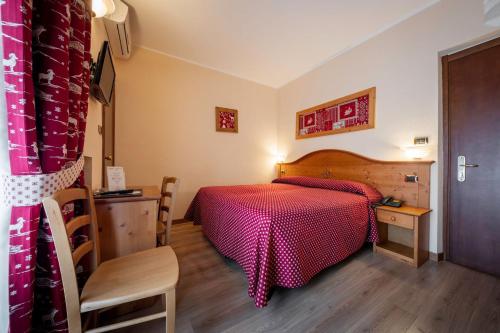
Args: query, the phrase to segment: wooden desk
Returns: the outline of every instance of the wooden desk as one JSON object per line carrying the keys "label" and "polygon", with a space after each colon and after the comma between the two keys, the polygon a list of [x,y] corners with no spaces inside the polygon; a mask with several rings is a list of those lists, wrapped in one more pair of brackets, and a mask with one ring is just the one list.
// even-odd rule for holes
{"label": "wooden desk", "polygon": [[97,220],[99,228],[101,255],[101,261],[105,261],[113,258],[156,247],[156,227],[158,202],[160,198],[160,191],[158,187],[154,186],[133,186],[129,188],[142,188],[144,196],[138,197],[96,198],[95,201]]}

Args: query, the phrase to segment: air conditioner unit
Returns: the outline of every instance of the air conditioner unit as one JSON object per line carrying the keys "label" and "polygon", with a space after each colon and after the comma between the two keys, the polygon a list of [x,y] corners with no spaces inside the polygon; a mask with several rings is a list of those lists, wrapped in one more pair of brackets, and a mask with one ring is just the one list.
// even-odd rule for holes
{"label": "air conditioner unit", "polygon": [[485,24],[487,25],[495,27],[500,27],[500,0],[484,0],[484,4]]}
{"label": "air conditioner unit", "polygon": [[128,59],[130,57],[132,49],[132,44],[130,31],[129,14],[129,7],[120,0],[114,0],[115,4],[115,11],[111,14],[104,17],[104,22],[108,38],[112,53],[115,57]]}

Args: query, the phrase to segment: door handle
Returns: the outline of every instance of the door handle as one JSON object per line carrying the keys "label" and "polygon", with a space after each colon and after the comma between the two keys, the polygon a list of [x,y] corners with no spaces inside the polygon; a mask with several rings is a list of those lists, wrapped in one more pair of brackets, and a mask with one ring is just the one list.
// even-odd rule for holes
{"label": "door handle", "polygon": [[105,156],[105,160],[111,161],[112,159],[112,155],[107,155],[109,156]]}
{"label": "door handle", "polygon": [[468,164],[467,165],[465,156],[461,155],[457,157],[457,180],[460,182],[464,182],[466,178],[466,168],[469,167],[475,168],[479,167],[479,164]]}

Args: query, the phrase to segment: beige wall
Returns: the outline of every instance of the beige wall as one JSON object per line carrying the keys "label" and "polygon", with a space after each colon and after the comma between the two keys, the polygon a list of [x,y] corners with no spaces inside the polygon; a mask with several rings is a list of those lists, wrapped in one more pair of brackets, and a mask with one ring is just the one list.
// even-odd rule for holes
{"label": "beige wall", "polygon": [[[117,73],[116,96],[116,164],[125,167],[127,184],[160,184],[163,175],[180,177],[180,188],[174,218],[181,218],[198,189],[203,186],[270,182],[274,174],[274,160],[277,138],[276,90],[254,83],[191,64],[157,53],[136,47],[130,60],[114,61]],[[239,134],[215,132],[215,106],[220,106],[239,109]]]}
{"label": "beige wall", "polygon": [[[102,171],[101,172],[102,156],[102,138],[98,131],[98,126],[102,125],[102,106],[98,101],[91,97],[89,97],[89,104],[85,142],[84,149],[84,155],[87,156],[92,157],[92,188],[96,189],[101,187]],[[105,28],[102,20],[98,19],[93,19],[92,22],[91,47],[91,51],[94,61],[96,61],[103,41],[107,39]]]}
{"label": "beige wall", "polygon": [[[440,93],[440,52],[474,40],[490,33],[494,30],[483,25],[482,0],[442,0],[437,4],[366,42],[354,48],[304,76],[279,89],[278,147],[287,157],[288,161],[314,150],[328,148],[338,148],[352,151],[374,158],[393,160],[402,160],[407,159],[400,147],[411,144],[414,136],[429,136],[433,151],[428,158],[437,161],[432,168],[431,191],[431,226],[430,249],[434,252],[442,250],[442,225],[438,203],[438,193],[439,183],[438,176],[439,160],[438,156]],[[295,112],[366,88],[376,85],[377,91],[376,128],[364,131],[295,141]]]}
{"label": "beige wall", "polygon": [[[128,184],[159,184],[163,175],[173,175],[182,179],[175,218],[181,218],[198,188],[202,186],[268,182],[274,175],[273,161],[276,152],[285,154],[289,162],[311,151],[326,148],[345,149],[378,159],[399,160],[407,159],[401,147],[411,144],[413,136],[429,136],[432,152],[428,158],[438,161],[432,166],[431,193],[431,226],[430,249],[434,252],[442,251],[442,226],[440,206],[439,150],[440,120],[440,54],[463,45],[476,43],[492,36],[496,31],[483,25],[482,0],[441,0],[437,4],[328,62],[311,72],[277,90],[184,62],[137,47],[131,59],[126,61],[115,60],[117,75],[116,124],[116,163],[125,167]],[[376,128],[371,130],[302,140],[294,140],[296,111],[366,88],[377,86]],[[97,132],[97,125],[101,123],[100,104],[90,103],[86,152],[94,157],[94,184],[100,184],[101,150],[101,139]],[[240,134],[217,133],[214,129],[214,106],[237,108],[240,112]],[[103,37],[98,25],[94,30],[101,42]],[[98,51],[99,43],[93,43],[93,51]]]}

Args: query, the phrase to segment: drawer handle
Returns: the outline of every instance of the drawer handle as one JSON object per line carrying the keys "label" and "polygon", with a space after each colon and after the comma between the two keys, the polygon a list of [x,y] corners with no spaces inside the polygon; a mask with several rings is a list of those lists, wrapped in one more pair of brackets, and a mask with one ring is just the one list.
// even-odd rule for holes
{"label": "drawer handle", "polygon": [[149,215],[149,210],[144,210],[144,215]]}
{"label": "drawer handle", "polygon": [[396,217],[394,216],[392,216],[390,217],[391,221],[396,221]]}

